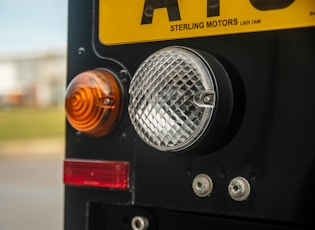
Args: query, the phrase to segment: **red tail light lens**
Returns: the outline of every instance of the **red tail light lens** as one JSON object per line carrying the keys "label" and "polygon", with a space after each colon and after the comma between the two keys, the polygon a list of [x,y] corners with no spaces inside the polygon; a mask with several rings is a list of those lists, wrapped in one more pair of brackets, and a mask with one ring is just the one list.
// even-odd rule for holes
{"label": "red tail light lens", "polygon": [[102,187],[118,189],[128,189],[129,177],[129,162],[109,161],[96,161],[74,160],[64,160],[64,184],[68,185],[87,186]]}

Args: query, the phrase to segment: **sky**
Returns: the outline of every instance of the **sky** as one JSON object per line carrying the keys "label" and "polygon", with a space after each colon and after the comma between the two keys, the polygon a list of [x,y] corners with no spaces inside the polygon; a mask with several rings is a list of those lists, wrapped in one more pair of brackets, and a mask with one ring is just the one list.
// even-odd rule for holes
{"label": "sky", "polygon": [[67,40],[67,14],[68,0],[0,0],[0,56],[8,53],[29,52],[36,50],[42,51],[43,50],[65,49]]}

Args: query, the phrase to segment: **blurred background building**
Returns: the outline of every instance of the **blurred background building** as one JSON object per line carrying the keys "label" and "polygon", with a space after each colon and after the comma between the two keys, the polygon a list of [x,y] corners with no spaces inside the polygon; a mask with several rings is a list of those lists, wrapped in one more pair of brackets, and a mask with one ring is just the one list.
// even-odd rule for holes
{"label": "blurred background building", "polygon": [[33,53],[23,53],[0,56],[0,77],[1,81],[0,88],[0,107],[13,106],[36,106],[45,107],[58,105],[62,105],[64,99],[65,83],[66,58],[64,50],[58,50],[54,51],[45,51]]}
{"label": "blurred background building", "polygon": [[6,106],[27,105],[49,106],[61,104],[64,98],[65,84],[66,54],[67,14],[68,0],[0,0],[0,107]]}

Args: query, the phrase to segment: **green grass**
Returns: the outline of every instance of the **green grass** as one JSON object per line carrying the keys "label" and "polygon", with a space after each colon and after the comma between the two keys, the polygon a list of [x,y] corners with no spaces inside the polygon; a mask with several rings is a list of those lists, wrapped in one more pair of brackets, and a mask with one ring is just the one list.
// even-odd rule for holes
{"label": "green grass", "polygon": [[65,115],[64,108],[60,107],[41,108],[33,107],[16,107],[12,108],[0,108],[0,141],[14,139],[37,138],[56,137],[60,137],[64,135],[65,131]]}

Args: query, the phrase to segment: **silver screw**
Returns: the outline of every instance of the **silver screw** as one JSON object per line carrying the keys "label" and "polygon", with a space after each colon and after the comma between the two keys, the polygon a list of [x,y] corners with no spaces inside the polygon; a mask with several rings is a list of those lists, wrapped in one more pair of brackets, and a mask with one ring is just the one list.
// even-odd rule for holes
{"label": "silver screw", "polygon": [[236,177],[232,179],[228,187],[228,191],[232,199],[236,200],[237,201],[243,201],[247,199],[250,193],[250,185],[248,181],[245,178],[241,177]]}
{"label": "silver screw", "polygon": [[149,222],[148,219],[142,216],[136,216],[132,219],[131,224],[131,228],[134,230],[147,230],[149,226]]}
{"label": "silver screw", "polygon": [[205,197],[209,195],[212,191],[213,187],[213,184],[211,179],[208,175],[204,174],[198,174],[194,179],[192,183],[192,187],[195,194],[200,197]]}
{"label": "silver screw", "polygon": [[206,95],[206,97],[205,95],[203,99],[204,103],[208,104],[206,103],[208,103],[212,100],[211,99],[210,95]]}
{"label": "silver screw", "polygon": [[104,105],[107,105],[108,106],[112,104],[112,100],[109,98],[105,98],[104,101]]}
{"label": "silver screw", "polygon": [[84,56],[85,52],[86,52],[84,47],[80,47],[77,51],[77,54],[80,56]]}
{"label": "silver screw", "polygon": [[154,9],[153,7],[147,7],[144,11],[145,16],[150,17],[154,16],[153,15]]}

